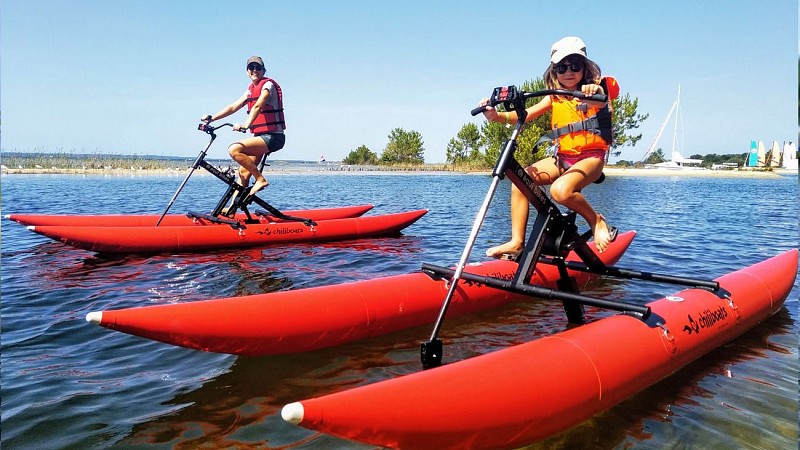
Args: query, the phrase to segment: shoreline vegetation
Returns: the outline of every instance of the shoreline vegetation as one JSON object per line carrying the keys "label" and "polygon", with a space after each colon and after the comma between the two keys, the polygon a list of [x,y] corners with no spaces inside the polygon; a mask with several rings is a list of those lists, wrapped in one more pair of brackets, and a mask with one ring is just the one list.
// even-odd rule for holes
{"label": "shoreline vegetation", "polygon": [[[0,171],[3,175],[26,174],[88,174],[123,175],[152,175],[187,174],[195,160],[193,157],[175,158],[148,156],[37,154],[3,153]],[[276,160],[268,163],[264,170],[265,175],[286,174],[346,174],[381,173],[396,174],[443,173],[489,175],[491,170],[473,167],[469,165],[438,164],[348,165],[337,161],[327,162],[290,161]],[[608,165],[604,171],[608,176],[680,176],[777,178],[783,175],[798,175],[797,171],[784,169],[736,169],[730,170],[642,168]],[[229,160],[206,160],[222,170],[236,166]],[[210,175],[205,170],[197,169],[195,174]]]}

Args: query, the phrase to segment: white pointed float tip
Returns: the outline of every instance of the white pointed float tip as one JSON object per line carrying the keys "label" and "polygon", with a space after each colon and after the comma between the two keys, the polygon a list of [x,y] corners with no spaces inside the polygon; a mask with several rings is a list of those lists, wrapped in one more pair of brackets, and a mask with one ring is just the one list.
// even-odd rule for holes
{"label": "white pointed float tip", "polygon": [[35,226],[27,226],[26,229],[30,231],[35,231]]}
{"label": "white pointed float tip", "polygon": [[294,402],[286,405],[282,408],[281,415],[283,419],[288,422],[296,425],[302,422],[304,414],[304,409],[302,403],[298,402]]}
{"label": "white pointed float tip", "polygon": [[100,311],[94,311],[96,312],[91,312],[86,315],[86,321],[92,324],[96,325],[100,325],[102,321],[102,312]]}

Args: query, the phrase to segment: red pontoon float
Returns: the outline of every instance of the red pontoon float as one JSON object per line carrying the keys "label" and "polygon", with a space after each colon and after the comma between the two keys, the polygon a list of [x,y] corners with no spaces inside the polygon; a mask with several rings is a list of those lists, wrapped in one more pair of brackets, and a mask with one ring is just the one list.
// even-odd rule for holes
{"label": "red pontoon float", "polygon": [[392,235],[413,224],[428,211],[422,210],[373,216],[323,220],[317,220],[311,225],[298,222],[281,220],[252,223],[237,221],[232,225],[225,223],[216,223],[201,217],[190,225],[133,226],[129,227],[113,226],[49,226],[35,225],[27,226],[29,230],[74,247],[101,253],[138,253],[185,252],[227,248],[237,248],[298,242],[318,242]]}
{"label": "red pontoon float", "polygon": [[[132,308],[88,313],[87,321],[118,331],[175,345],[206,351],[256,356],[302,352],[339,345],[356,340],[382,335],[395,331],[434,322],[443,297],[447,289],[447,284],[424,273],[411,273],[343,284],[256,295]],[[493,308],[525,296],[501,291],[476,283],[460,285],[451,310],[452,315],[463,315]],[[476,275],[510,277],[517,269],[517,264],[511,261],[492,261],[468,266],[468,271]],[[609,265],[619,260],[635,236],[634,232],[621,233],[600,257]],[[535,272],[533,282],[554,288],[560,274],[555,266],[542,264]],[[582,286],[597,276],[584,272],[571,272]],[[573,262],[578,259],[574,254],[567,258]]]}
{"label": "red pontoon float", "polygon": [[644,321],[628,315],[617,315],[510,348],[414,374],[288,405],[281,412],[285,420],[304,427],[341,437],[384,447],[410,449],[444,449],[516,448],[548,437],[572,427],[663,379],[698,358],[742,334],[778,311],[791,290],[797,273],[798,250],[791,250],[765,261],[718,278],[719,285],[731,294],[728,300],[704,289],[688,289],[649,304],[650,316]]}
{"label": "red pontoon float", "polygon": [[[103,227],[154,227],[160,215],[144,214],[74,215],[48,214],[8,214],[5,218],[27,226],[80,226]],[[359,217],[372,209],[373,205],[360,205],[285,211],[285,215],[301,216],[315,221],[355,217]],[[190,214],[171,214],[164,216],[160,226],[178,226],[205,225],[208,220],[194,217]],[[266,211],[257,211],[256,216],[259,222],[266,223],[282,220]],[[244,213],[239,213],[232,219],[243,223],[247,218]]]}

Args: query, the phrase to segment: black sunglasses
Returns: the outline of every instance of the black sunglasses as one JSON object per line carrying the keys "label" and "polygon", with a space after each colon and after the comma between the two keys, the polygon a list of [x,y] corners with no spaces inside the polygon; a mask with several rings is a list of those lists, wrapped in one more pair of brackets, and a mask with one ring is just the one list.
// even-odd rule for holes
{"label": "black sunglasses", "polygon": [[558,64],[554,66],[554,70],[559,74],[563,74],[567,72],[568,68],[572,72],[576,73],[580,72],[584,69],[581,64],[571,63],[573,64]]}
{"label": "black sunglasses", "polygon": [[247,70],[252,71],[262,71],[265,69],[260,64],[254,63],[252,63],[247,65]]}

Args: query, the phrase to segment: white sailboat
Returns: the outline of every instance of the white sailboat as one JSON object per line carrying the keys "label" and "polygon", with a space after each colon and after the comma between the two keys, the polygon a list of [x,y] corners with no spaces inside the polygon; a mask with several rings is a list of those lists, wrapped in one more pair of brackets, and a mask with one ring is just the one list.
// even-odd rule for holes
{"label": "white sailboat", "polygon": [[759,141],[758,145],[757,154],[757,162],[756,167],[766,167],[766,154],[765,147],[763,141]]}
{"label": "white sailboat", "polygon": [[699,170],[707,170],[704,168],[696,166],[704,162],[700,159],[691,159],[683,157],[678,147],[683,147],[682,137],[679,145],[679,127],[682,134],[683,128],[683,121],[680,109],[680,86],[679,84],[677,97],[670,110],[665,120],[648,150],[642,158],[640,162],[642,162],[654,151],[663,132],[672,117],[673,113],[675,114],[675,120],[673,136],[671,160],[655,164],[646,164],[644,168],[659,168],[676,169]]}
{"label": "white sailboat", "polygon": [[791,170],[798,171],[798,167],[797,150],[796,146],[794,142],[784,142],[782,164],[782,168]]}
{"label": "white sailboat", "polygon": [[779,168],[781,165],[781,152],[777,141],[773,141],[773,142],[769,156],[769,161],[768,166],[774,168]]}

